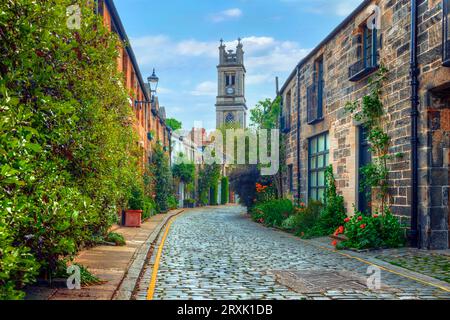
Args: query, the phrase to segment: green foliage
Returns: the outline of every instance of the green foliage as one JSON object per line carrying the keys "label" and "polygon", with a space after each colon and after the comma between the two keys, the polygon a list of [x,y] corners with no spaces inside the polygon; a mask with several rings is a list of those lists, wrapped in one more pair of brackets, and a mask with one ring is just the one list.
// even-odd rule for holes
{"label": "green foliage", "polygon": [[253,220],[263,223],[267,226],[274,227],[281,227],[284,220],[294,213],[294,205],[290,200],[286,199],[281,199],[279,200],[273,200],[256,205],[252,208],[251,212]]}
{"label": "green foliage", "polygon": [[169,201],[169,197],[171,194],[172,179],[168,156],[163,150],[161,146],[157,145],[154,150],[153,163],[155,182],[156,199],[155,197],[158,212],[165,213],[170,209]]}
{"label": "green foliage", "polygon": [[165,120],[166,124],[166,125],[174,131],[178,130],[182,128],[182,122],[179,121],[173,118],[169,118]]}
{"label": "green foliage", "polygon": [[195,164],[191,163],[179,163],[181,164],[176,164],[172,166],[172,174],[174,178],[178,178],[179,179],[186,184],[190,184],[194,182],[195,181],[196,169]]}
{"label": "green foliage", "polygon": [[55,270],[58,258],[74,256],[80,247],[88,245],[97,237],[105,235],[112,223],[116,222],[118,209],[126,204],[128,191],[134,181],[139,181],[137,139],[132,127],[134,115],[128,101],[128,94],[119,83],[123,77],[117,70],[117,36],[107,31],[90,6],[82,5],[82,22],[80,30],[70,30],[66,25],[66,8],[74,3],[68,0],[46,1],[17,0],[0,2],[0,51],[2,55],[0,62],[0,226],[0,266],[0,289],[4,298],[22,297],[15,290],[32,281],[37,273],[50,274]]}
{"label": "green foliage", "polygon": [[251,125],[257,129],[274,129],[278,128],[279,117],[281,110],[281,97],[277,97],[275,100],[267,99],[259,101],[254,108],[250,110],[250,117]]}
{"label": "green foliage", "polygon": [[[199,182],[198,189],[199,201],[201,205],[207,205],[211,202],[212,203],[215,201],[216,204],[218,204],[218,192],[217,185],[221,174],[220,165],[216,164],[210,164],[212,165],[207,164],[202,168],[200,169],[199,176]],[[210,190],[214,187],[217,191],[212,196],[213,192]]]}
{"label": "green foliage", "polygon": [[306,238],[310,238],[315,236],[319,233],[317,225],[320,217],[321,212],[323,208],[323,204],[319,201],[310,201],[307,206],[301,206],[296,209],[295,217],[296,217],[293,230],[292,231],[297,235]]}
{"label": "green foliage", "polygon": [[130,196],[128,200],[128,209],[133,210],[143,210],[144,208],[144,194],[143,190],[141,186],[134,184],[136,185],[133,185],[131,190],[130,192]]}
{"label": "green foliage", "polygon": [[400,224],[397,218],[388,210],[382,215],[367,216],[357,212],[351,219],[347,219],[348,222],[345,223],[345,229],[344,233],[347,238],[347,240],[339,244],[338,248],[342,249],[343,248],[366,249],[371,248],[394,248],[403,246],[405,243],[405,231]]}
{"label": "green foliage", "polygon": [[[380,211],[384,211],[389,205],[389,184],[388,161],[394,157],[389,154],[389,147],[391,142],[391,138],[385,131],[385,113],[382,101],[382,89],[383,83],[386,79],[387,68],[381,67],[375,76],[370,79],[369,84],[370,91],[368,95],[364,96],[361,102],[357,101],[347,103],[346,110],[351,113],[355,119],[363,124],[369,133],[368,138],[371,151],[375,156],[372,162],[360,169],[363,177],[361,184],[361,191],[374,189],[378,191],[376,193],[377,199],[381,201]],[[397,153],[396,157],[400,156]]]}
{"label": "green foliage", "polygon": [[219,197],[218,182],[214,182],[216,183],[213,183],[210,190],[211,194],[211,199],[210,204],[214,206],[217,206],[219,203]]}
{"label": "green foliage", "polygon": [[224,205],[228,203],[229,201],[229,181],[228,177],[222,177],[221,182],[221,204]]}
{"label": "green foliage", "polygon": [[168,198],[168,205],[170,210],[173,210],[178,208],[178,202],[177,198],[173,195],[170,195]]}
{"label": "green foliage", "polygon": [[310,233],[312,237],[313,236],[324,236],[332,234],[338,227],[342,225],[342,222],[347,216],[344,204],[344,198],[337,193],[336,182],[333,173],[333,167],[329,166],[326,170],[325,175],[326,182],[325,199],[325,203],[323,209],[321,210],[319,218],[314,228],[314,232]]}
{"label": "green foliage", "polygon": [[156,211],[156,204],[154,200],[150,197],[148,196],[144,196],[144,204],[142,216],[142,220],[144,220],[150,218],[151,216],[155,215]]}
{"label": "green foliage", "polygon": [[122,246],[126,245],[126,242],[122,234],[111,232],[106,236],[105,241],[109,242],[114,243],[118,246]]}

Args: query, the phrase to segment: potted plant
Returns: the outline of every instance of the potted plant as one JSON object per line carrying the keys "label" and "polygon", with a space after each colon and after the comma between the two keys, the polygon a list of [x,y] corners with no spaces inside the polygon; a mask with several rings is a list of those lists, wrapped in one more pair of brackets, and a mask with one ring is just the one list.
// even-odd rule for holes
{"label": "potted plant", "polygon": [[128,201],[128,210],[125,211],[125,227],[141,227],[141,222],[143,210],[145,205],[144,200],[144,196],[142,188],[138,186],[134,186],[131,191],[130,197]]}
{"label": "potted plant", "polygon": [[190,198],[188,198],[183,201],[184,203],[184,208],[194,208],[195,204],[195,200]]}

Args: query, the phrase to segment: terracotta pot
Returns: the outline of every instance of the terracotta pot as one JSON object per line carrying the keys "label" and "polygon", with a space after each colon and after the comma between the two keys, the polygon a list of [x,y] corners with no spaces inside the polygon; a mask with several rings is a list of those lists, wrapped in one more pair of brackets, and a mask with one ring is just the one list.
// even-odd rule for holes
{"label": "terracotta pot", "polygon": [[143,210],[126,210],[125,215],[125,226],[128,227],[139,227],[141,226],[141,222]]}

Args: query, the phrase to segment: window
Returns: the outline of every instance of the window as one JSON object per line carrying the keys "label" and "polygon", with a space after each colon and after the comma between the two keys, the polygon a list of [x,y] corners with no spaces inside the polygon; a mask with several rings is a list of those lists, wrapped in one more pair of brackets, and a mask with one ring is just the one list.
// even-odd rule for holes
{"label": "window", "polygon": [[225,78],[226,85],[227,87],[231,86],[235,86],[236,81],[236,77],[235,74],[227,74],[225,75],[226,79]]}
{"label": "window", "polygon": [[444,0],[443,3],[443,65],[447,67],[450,67],[450,0]]}
{"label": "window", "polygon": [[291,90],[287,92],[285,100],[284,105],[282,108],[282,112],[280,122],[281,132],[286,133],[290,131],[291,119]]}
{"label": "window", "polygon": [[289,191],[292,192],[294,191],[294,175],[293,166],[292,164],[288,166],[288,177],[289,187]]}
{"label": "window", "polygon": [[358,35],[357,40],[358,44],[357,53],[357,62],[350,66],[349,71],[349,80],[354,82],[360,80],[364,78],[378,69],[378,57],[379,53],[378,36],[378,31],[376,28],[370,29],[365,25],[363,28],[362,34]]}
{"label": "window", "polygon": [[314,137],[309,140],[309,146],[308,150],[309,156],[309,172],[308,176],[309,184],[309,199],[322,201],[324,200],[325,184],[325,172],[327,167],[329,163],[329,134],[325,133],[318,136]]}
{"label": "window", "polygon": [[313,124],[322,120],[323,120],[323,107],[324,75],[324,63],[322,57],[315,62],[314,67],[314,77],[313,84],[307,88],[307,119],[309,124]]}
{"label": "window", "polygon": [[235,122],[235,119],[233,114],[232,113],[228,113],[226,116],[225,121],[226,124],[231,124]]}

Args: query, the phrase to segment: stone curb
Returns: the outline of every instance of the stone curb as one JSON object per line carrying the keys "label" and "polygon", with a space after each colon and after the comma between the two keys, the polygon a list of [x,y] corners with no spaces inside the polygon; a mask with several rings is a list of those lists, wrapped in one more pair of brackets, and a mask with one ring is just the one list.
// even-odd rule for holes
{"label": "stone curb", "polygon": [[[397,266],[376,258],[365,255],[354,251],[346,250],[340,250],[337,252],[341,252],[353,257],[366,260],[366,261],[374,264],[396,272],[408,277],[418,278],[417,279],[428,283],[433,285],[445,288],[450,292],[450,286],[447,282],[425,275],[421,273],[414,272],[414,271]],[[301,239],[301,240],[314,246],[321,246],[331,250],[336,250],[333,246],[314,240],[308,239],[310,240]],[[410,279],[413,281],[415,279]]]}
{"label": "stone curb", "polygon": [[[403,275],[408,277],[412,277],[422,281],[426,282],[435,286],[443,287],[450,291],[450,287],[448,283],[438,279],[419,273],[397,266],[373,257],[367,256],[363,254],[353,251],[345,250],[340,250],[336,252],[342,252],[351,257],[356,258],[363,259],[370,263],[386,268]],[[273,230],[284,234],[299,240],[305,243],[319,248],[322,247],[326,248],[330,250],[336,251],[335,247],[328,244],[323,243],[319,241],[311,239],[302,239],[298,237],[279,228],[268,228]],[[253,222],[250,217],[246,217],[251,221]],[[413,278],[409,280],[414,281]]]}
{"label": "stone curb", "polygon": [[184,209],[180,209],[170,213],[168,213],[166,217],[160,222],[150,234],[146,240],[141,246],[134,254],[127,268],[127,270],[120,284],[112,296],[112,300],[130,300],[137,285],[142,271],[147,260],[149,251],[150,251],[152,245],[157,239],[161,231],[167,223],[171,218],[180,214],[184,212]]}

